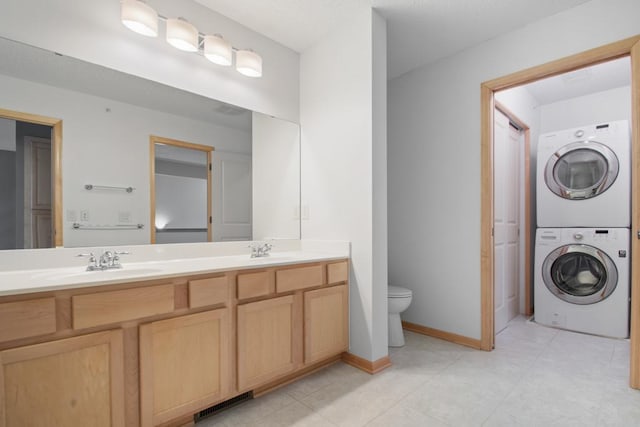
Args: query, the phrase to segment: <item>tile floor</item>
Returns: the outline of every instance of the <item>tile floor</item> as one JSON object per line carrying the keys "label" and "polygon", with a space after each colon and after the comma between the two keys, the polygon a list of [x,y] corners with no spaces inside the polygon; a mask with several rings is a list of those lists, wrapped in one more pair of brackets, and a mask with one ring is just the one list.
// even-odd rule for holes
{"label": "tile floor", "polygon": [[437,339],[405,332],[407,346],[390,351],[393,366],[379,374],[372,376],[345,364],[339,363],[262,397],[245,403],[197,423],[195,427],[230,426],[349,426],[421,426],[640,426],[640,392],[627,388],[629,341],[609,339],[546,328],[520,317],[513,320],[496,338],[496,350],[492,352],[478,351]]}

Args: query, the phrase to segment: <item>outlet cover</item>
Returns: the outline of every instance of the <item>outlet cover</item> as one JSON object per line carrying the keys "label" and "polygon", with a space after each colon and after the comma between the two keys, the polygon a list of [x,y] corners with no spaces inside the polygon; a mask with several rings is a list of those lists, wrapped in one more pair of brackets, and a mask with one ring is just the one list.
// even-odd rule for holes
{"label": "outlet cover", "polygon": [[118,221],[121,223],[127,223],[131,222],[131,212],[127,211],[119,211],[118,214]]}

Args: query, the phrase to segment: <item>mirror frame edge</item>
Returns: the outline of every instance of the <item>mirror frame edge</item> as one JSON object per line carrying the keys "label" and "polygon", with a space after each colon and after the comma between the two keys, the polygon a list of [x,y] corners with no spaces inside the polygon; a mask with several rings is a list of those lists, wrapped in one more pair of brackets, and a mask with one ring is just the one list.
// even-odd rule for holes
{"label": "mirror frame edge", "polygon": [[208,218],[207,223],[207,242],[213,242],[212,219],[212,152],[215,151],[215,147],[198,144],[154,135],[149,135],[149,156],[150,161],[149,165],[150,177],[150,222],[149,226],[150,232],[150,244],[156,244],[155,213],[156,203],[155,162],[155,144],[158,143],[183,148],[192,149],[205,152],[207,156],[207,214]]}
{"label": "mirror frame edge", "polygon": [[52,190],[53,194],[52,213],[53,247],[63,247],[62,202],[62,119],[55,118],[28,113],[4,109],[0,109],[0,118],[48,126],[52,127],[51,139],[52,157],[51,155],[52,171]]}

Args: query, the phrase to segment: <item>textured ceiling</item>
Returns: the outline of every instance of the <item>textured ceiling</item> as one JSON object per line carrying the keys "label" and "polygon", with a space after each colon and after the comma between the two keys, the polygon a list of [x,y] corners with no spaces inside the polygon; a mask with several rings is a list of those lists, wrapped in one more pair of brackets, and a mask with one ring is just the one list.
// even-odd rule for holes
{"label": "textured ceiling", "polygon": [[563,100],[630,85],[631,81],[631,66],[629,56],[603,63],[538,81],[524,86],[536,99],[539,105],[544,105]]}
{"label": "textured ceiling", "polygon": [[248,27],[298,52],[303,52],[343,22],[347,22],[361,7],[374,7],[386,18],[388,29],[388,78],[393,78],[425,64],[431,63],[487,40],[538,20],[584,3],[589,0],[194,0],[199,3]]}

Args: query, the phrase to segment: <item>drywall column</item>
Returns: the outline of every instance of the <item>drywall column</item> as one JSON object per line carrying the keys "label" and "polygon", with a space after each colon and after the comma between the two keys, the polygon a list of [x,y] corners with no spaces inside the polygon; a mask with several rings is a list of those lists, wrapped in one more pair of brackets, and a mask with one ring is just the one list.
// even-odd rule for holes
{"label": "drywall column", "polygon": [[351,353],[371,361],[387,356],[386,249],[386,72],[386,29],[384,21],[369,7],[301,54],[301,102],[303,239],[330,239],[351,241],[350,335]]}

